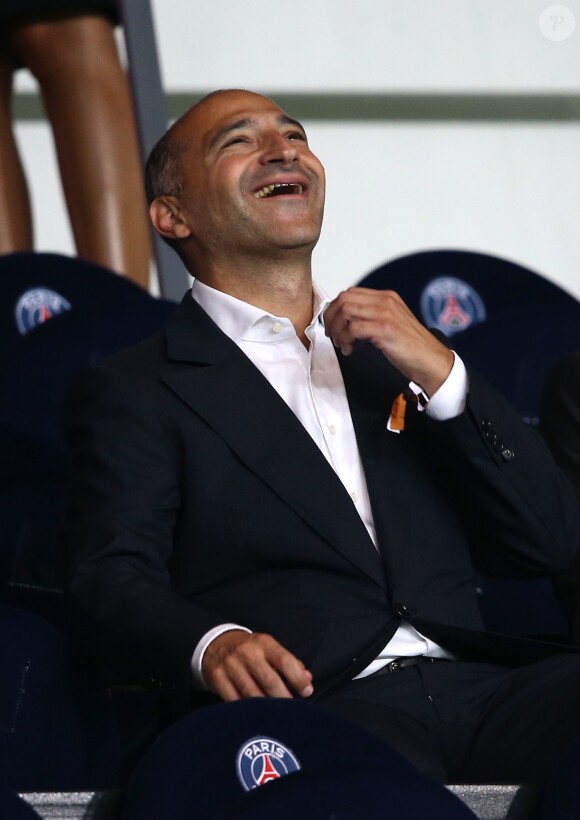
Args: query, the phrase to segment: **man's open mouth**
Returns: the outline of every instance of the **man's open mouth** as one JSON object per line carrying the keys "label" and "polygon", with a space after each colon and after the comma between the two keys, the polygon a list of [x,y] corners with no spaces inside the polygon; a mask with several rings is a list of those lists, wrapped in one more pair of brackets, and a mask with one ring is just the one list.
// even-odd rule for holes
{"label": "man's open mouth", "polygon": [[301,194],[303,190],[303,186],[298,183],[278,183],[266,185],[253,195],[257,198],[264,198],[282,195],[297,195]]}

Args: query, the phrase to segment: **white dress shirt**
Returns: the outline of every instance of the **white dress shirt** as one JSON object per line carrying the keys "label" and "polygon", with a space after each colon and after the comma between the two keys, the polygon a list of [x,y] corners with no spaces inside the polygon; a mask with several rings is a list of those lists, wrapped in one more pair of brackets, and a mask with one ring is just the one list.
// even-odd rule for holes
{"label": "white dress shirt", "polygon": [[[227,336],[234,341],[260,371],[291,409],[320,449],[346,488],[373,542],[377,546],[375,529],[365,477],[358,449],[341,371],[332,341],[325,335],[323,313],[329,302],[320,289],[314,286],[313,317],[305,332],[310,342],[309,350],[302,343],[289,319],[275,316],[195,280],[192,289],[192,296]],[[449,653],[419,633],[409,624],[402,621],[396,633],[374,661],[357,676],[363,677],[373,673],[396,657],[422,655],[433,657],[452,657]],[[454,366],[446,381],[430,399],[426,409],[428,415],[439,420],[450,419],[463,411],[467,392],[467,376],[462,360],[455,354]],[[217,636],[231,629],[246,629],[237,624],[223,624],[207,632],[196,648],[192,660],[192,672],[197,683],[203,685],[201,666],[205,649]]]}

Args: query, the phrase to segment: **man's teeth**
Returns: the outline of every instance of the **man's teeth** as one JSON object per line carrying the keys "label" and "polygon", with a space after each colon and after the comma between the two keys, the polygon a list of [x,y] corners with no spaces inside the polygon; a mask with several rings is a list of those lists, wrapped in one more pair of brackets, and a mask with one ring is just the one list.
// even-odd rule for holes
{"label": "man's teeth", "polygon": [[292,183],[279,183],[275,184],[266,185],[255,193],[255,198],[261,198],[291,193],[292,194],[301,194],[303,190],[302,184]]}

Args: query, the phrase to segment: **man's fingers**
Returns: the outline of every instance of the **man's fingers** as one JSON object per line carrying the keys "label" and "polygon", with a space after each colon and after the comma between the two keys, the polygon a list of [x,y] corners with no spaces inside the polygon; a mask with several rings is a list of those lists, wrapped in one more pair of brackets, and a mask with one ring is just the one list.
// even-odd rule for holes
{"label": "man's fingers", "polygon": [[340,348],[345,355],[351,354],[355,340],[370,340],[388,331],[390,325],[394,326],[400,319],[398,315],[402,312],[412,316],[398,295],[393,292],[351,288],[343,292],[329,305],[324,315],[325,329],[326,333],[332,340],[335,346]]}
{"label": "man's fingers", "polygon": [[347,355],[352,351],[355,340],[368,341],[381,351],[404,376],[420,385],[429,396],[433,395],[449,375],[454,362],[453,353],[419,322],[400,297],[394,291],[379,291],[362,288],[352,288],[343,292],[329,305],[324,314],[325,331],[335,344]]}
{"label": "man's fingers", "polygon": [[312,692],[312,675],[296,657],[268,635],[231,630],[219,636],[207,648],[203,662],[203,676],[206,683],[212,690],[225,700],[236,700],[241,698],[263,696],[291,698],[293,691],[307,698]]}
{"label": "man's fingers", "polygon": [[240,646],[238,652],[228,657],[224,664],[226,671],[240,693],[241,697],[249,697],[254,696],[258,693],[263,696],[290,698],[292,696],[277,670],[260,650],[250,641]]}
{"label": "man's fingers", "polygon": [[[218,667],[211,673],[211,677],[205,682],[210,686],[211,690],[223,700],[227,702],[240,700],[243,696],[237,685],[230,678],[222,668]],[[259,696],[258,692],[255,696]]]}
{"label": "man's fingers", "polygon": [[[266,651],[266,661],[270,668],[275,670],[279,674],[275,677],[281,676],[291,689],[302,696],[307,697],[311,695],[313,690],[312,683],[312,674],[304,667],[303,663],[290,652],[269,636],[263,637],[269,639]],[[265,684],[268,685],[268,679],[271,673],[267,672]]]}

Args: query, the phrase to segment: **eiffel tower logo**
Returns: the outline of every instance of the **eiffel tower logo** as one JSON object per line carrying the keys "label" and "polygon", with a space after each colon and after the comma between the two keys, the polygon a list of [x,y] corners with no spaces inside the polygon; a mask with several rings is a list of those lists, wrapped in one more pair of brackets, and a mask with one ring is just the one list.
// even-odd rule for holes
{"label": "eiffel tower logo", "polygon": [[52,318],[52,314],[49,309],[46,305],[41,305],[39,312],[39,323],[43,323]]}
{"label": "eiffel tower logo", "polygon": [[446,303],[444,308],[440,315],[439,319],[442,323],[456,328],[469,326],[471,318],[462,308],[460,304],[454,295],[449,294],[446,299]]}
{"label": "eiffel tower logo", "polygon": [[270,781],[277,779],[281,776],[274,766],[271,760],[270,755],[266,753],[267,754],[262,755],[262,771],[256,779],[257,786],[261,786]]}

